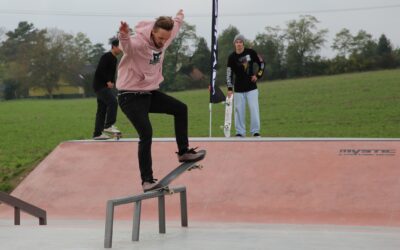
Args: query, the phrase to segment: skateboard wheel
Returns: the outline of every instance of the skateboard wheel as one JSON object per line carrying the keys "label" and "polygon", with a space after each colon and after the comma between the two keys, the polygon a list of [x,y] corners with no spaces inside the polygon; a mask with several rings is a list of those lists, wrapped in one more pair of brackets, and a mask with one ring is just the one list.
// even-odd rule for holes
{"label": "skateboard wheel", "polygon": [[164,188],[166,189],[162,190],[170,195],[174,194],[174,191],[169,189],[170,188]]}
{"label": "skateboard wheel", "polygon": [[197,169],[201,169],[202,167],[202,165],[198,164],[197,164],[193,166],[194,170],[196,168]]}

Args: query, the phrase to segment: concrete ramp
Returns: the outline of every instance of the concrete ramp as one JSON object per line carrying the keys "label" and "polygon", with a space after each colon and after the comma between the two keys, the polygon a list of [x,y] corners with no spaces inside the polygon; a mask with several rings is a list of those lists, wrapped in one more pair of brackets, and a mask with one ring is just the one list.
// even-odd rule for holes
{"label": "concrete ramp", "polygon": [[[235,222],[288,223],[363,225],[400,226],[400,140],[278,139],[245,139],[237,140],[192,138],[190,146],[197,146],[208,151],[206,159],[201,163],[205,166],[202,171],[195,170],[182,174],[173,185],[186,185],[188,192],[189,220]],[[138,194],[141,190],[137,159],[137,140],[123,140],[121,141],[81,141],[65,142],[56,147],[22,183],[11,194],[46,210],[49,222],[53,218],[98,219],[105,218],[106,200]],[[161,178],[178,165],[175,153],[177,147],[173,139],[155,139],[153,143],[153,161],[155,178]],[[166,196],[166,211],[167,219],[179,219],[179,196]],[[142,219],[157,220],[157,201],[143,201],[142,210]],[[117,207],[115,213],[117,219],[132,219],[133,205]],[[0,217],[12,218],[13,208],[0,205]]]}

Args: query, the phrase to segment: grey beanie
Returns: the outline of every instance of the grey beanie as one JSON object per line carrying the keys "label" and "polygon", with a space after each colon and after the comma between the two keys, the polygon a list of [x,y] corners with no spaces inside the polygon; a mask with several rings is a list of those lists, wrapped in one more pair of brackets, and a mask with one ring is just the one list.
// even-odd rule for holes
{"label": "grey beanie", "polygon": [[237,34],[234,38],[233,42],[234,44],[237,40],[241,40],[241,41],[245,42],[245,37],[241,34]]}

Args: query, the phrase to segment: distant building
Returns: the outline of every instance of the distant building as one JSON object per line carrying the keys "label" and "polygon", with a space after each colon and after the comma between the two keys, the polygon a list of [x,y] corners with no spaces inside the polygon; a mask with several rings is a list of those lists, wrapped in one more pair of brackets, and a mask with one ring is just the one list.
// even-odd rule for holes
{"label": "distant building", "polygon": [[199,81],[199,80],[203,80],[207,77],[197,68],[193,67],[192,71],[189,74],[189,75],[193,81],[194,80]]}

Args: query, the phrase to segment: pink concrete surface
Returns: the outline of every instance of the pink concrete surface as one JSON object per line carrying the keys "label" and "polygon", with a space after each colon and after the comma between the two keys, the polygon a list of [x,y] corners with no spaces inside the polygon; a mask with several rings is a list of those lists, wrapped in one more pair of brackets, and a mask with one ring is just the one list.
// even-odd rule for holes
{"label": "pink concrete surface", "polygon": [[[202,163],[204,167],[202,171],[196,170],[182,174],[172,185],[186,185],[188,193],[189,220],[231,222],[291,223],[400,226],[400,141],[340,141],[336,140],[316,141],[311,140],[283,141],[253,140],[211,141],[192,141],[190,146],[197,146],[208,151],[206,158]],[[38,166],[11,194],[15,196],[47,210],[49,222],[52,218],[94,219],[105,218],[106,200],[142,193],[137,160],[137,141],[84,142],[64,142],[54,149]],[[178,165],[175,153],[176,145],[174,141],[153,141],[153,152],[154,178],[161,178]],[[166,196],[166,211],[167,219],[179,220],[179,195]],[[157,220],[157,199],[142,202],[142,219]],[[117,219],[132,219],[133,204],[116,207],[115,214]],[[13,208],[0,204],[0,217],[12,218]]]}

